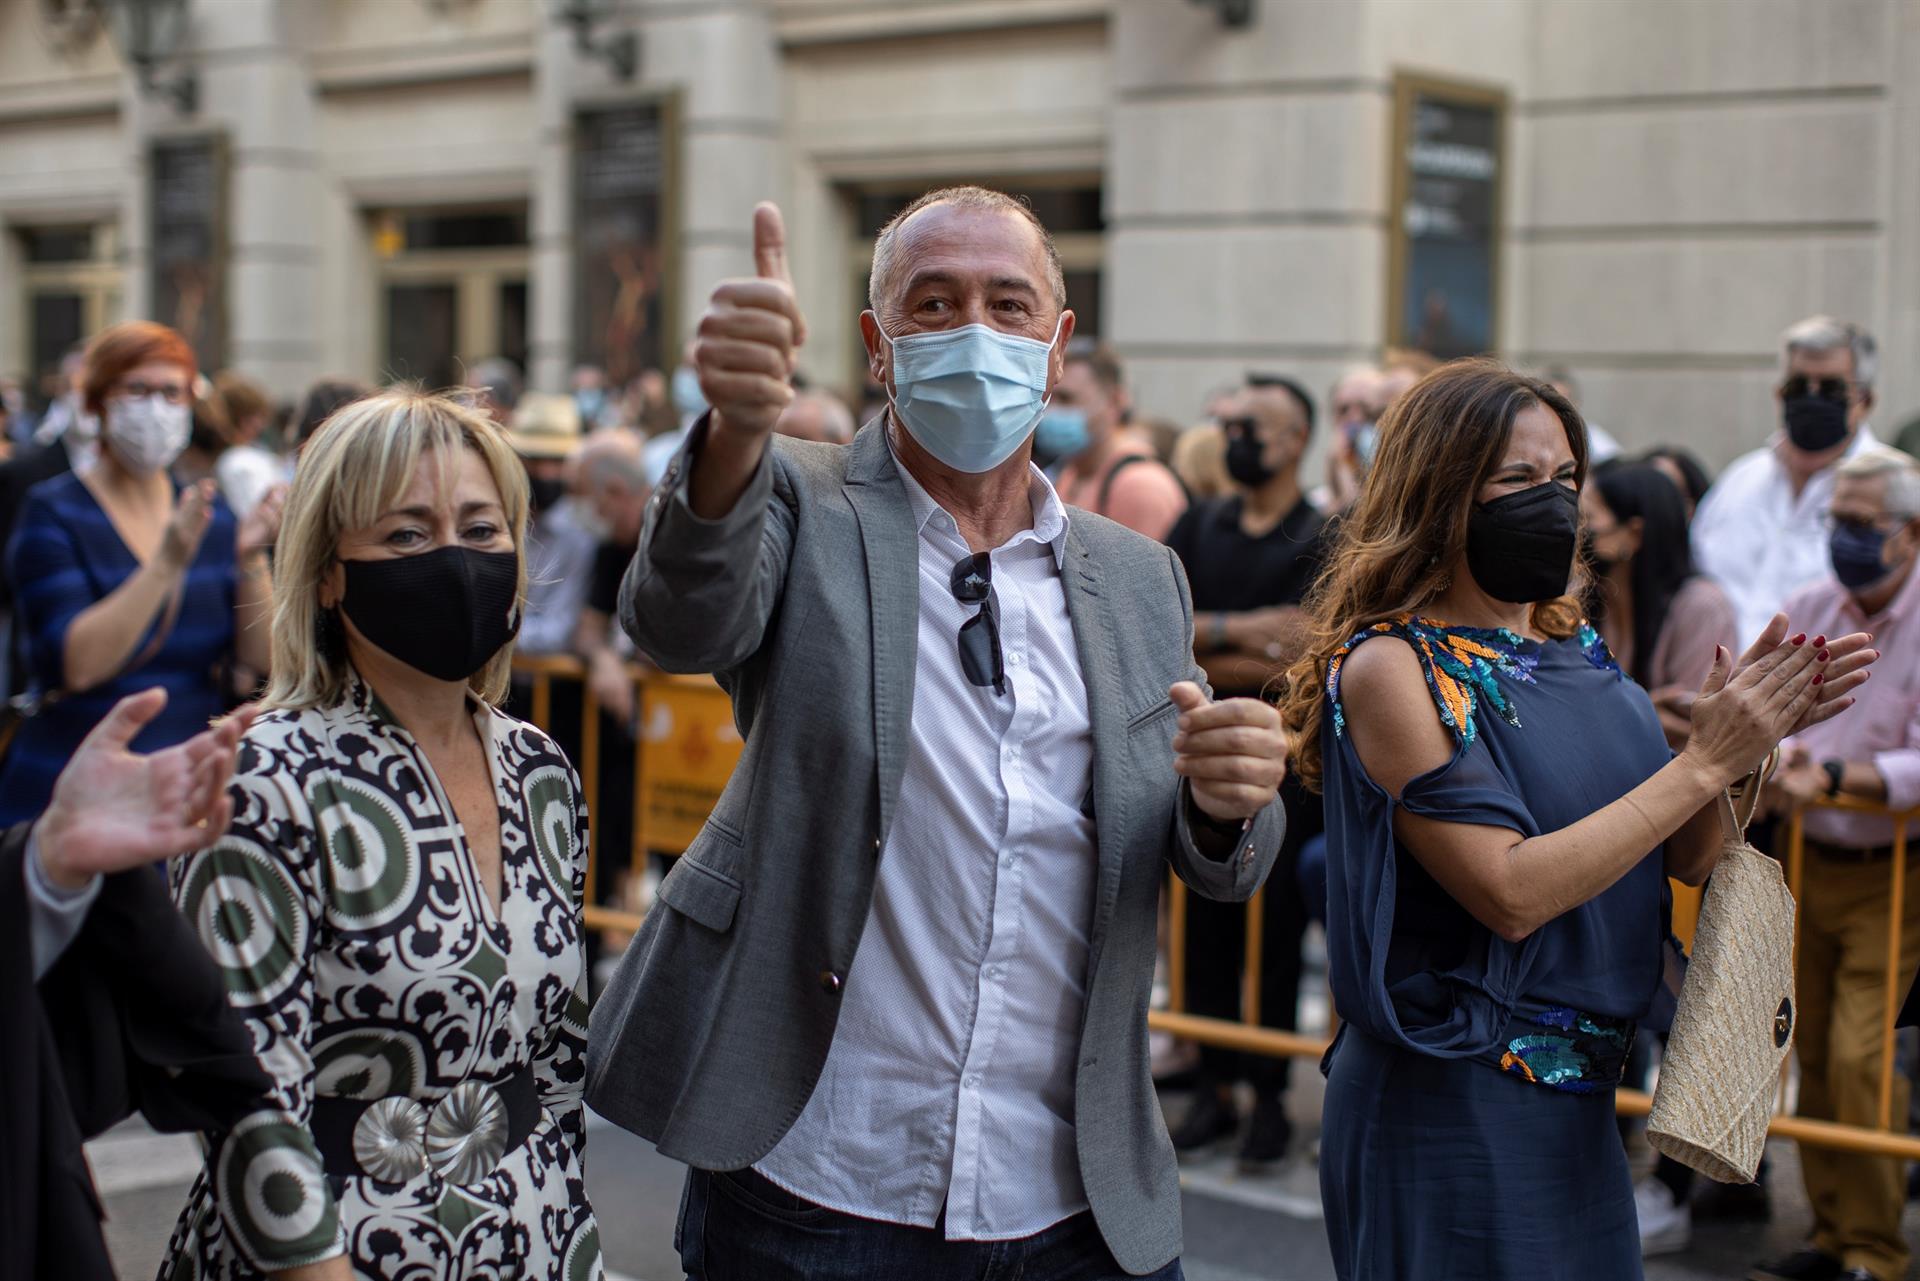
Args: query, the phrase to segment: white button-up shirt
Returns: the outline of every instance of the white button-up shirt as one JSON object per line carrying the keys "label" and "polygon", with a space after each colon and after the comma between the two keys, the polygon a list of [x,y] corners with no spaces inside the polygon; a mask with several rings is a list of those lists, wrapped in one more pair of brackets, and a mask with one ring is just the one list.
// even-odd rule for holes
{"label": "white button-up shirt", "polygon": [[[1718,478],[1700,504],[1691,531],[1697,567],[1721,582],[1735,606],[1741,647],[1752,644],[1789,596],[1803,586],[1832,575],[1826,520],[1834,488],[1836,465],[1813,475],[1796,497],[1776,443],[1735,460]],[[1850,458],[1879,444],[1868,425],[1862,424],[1845,456]]]}
{"label": "white button-up shirt", "polygon": [[919,621],[911,737],[896,814],[880,858],[868,920],[846,981],[837,1031],[822,1075],[797,1123],[757,1170],[791,1192],[841,1212],[898,1224],[933,1228],[944,1209],[947,1240],[1003,1240],[1027,1237],[1088,1208],[1077,1159],[1074,1106],[1097,860],[1088,806],[1093,755],[1087,697],[1062,579],[1067,513],[1037,468],[1029,481],[1034,525],[992,552],[992,585],[999,613],[1007,693],[969,684],[958,651],[958,630],[980,607],[957,602],[950,589],[951,570],[970,550],[953,519],[901,468],[918,527]]}

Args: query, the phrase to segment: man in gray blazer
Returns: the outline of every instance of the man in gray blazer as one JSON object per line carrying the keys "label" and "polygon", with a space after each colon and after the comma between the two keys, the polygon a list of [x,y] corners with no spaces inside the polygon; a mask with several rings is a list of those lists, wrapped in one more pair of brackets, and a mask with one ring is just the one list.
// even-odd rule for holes
{"label": "man in gray blazer", "polygon": [[746,751],[712,818],[676,867],[593,1014],[586,1097],[596,1110],[692,1166],[676,1239],[688,1276],[721,1281],[937,1280],[1006,1275],[1046,1281],[1182,1275],[1178,1172],[1149,1078],[1146,1019],[1165,866],[1210,898],[1246,900],[1269,872],[1282,837],[1283,738],[1276,713],[1260,700],[1210,701],[1192,657],[1190,600],[1181,567],[1165,547],[1091,514],[1066,510],[1030,459],[1030,435],[1059,376],[1074,323],[1051,238],[1024,204],[975,187],[924,196],[880,233],[862,329],[875,378],[889,390],[890,411],[844,447],[772,439],[805,326],[786,271],[779,211],[755,210],[756,279],[723,283],[699,325],[695,365],[712,406],[657,490],[621,599],[622,625],[663,669],[715,672],[732,696]]}

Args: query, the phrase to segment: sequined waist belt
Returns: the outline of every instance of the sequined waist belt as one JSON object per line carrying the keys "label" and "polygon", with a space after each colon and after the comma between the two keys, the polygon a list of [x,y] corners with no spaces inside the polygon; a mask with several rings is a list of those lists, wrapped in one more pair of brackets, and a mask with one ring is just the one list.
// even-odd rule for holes
{"label": "sequined waist belt", "polygon": [[365,1175],[381,1182],[403,1183],[431,1169],[450,1183],[471,1184],[491,1173],[505,1154],[524,1142],[540,1119],[538,1090],[531,1068],[525,1068],[500,1082],[463,1081],[432,1105],[401,1094],[376,1100],[331,1097],[315,1098],[309,1127],[328,1174],[340,1177]]}
{"label": "sequined waist belt", "polygon": [[1533,1006],[1516,1009],[1497,1046],[1475,1059],[1528,1082],[1567,1093],[1596,1093],[1614,1090],[1621,1081],[1637,1028],[1633,1021],[1583,1013],[1564,1006]]}

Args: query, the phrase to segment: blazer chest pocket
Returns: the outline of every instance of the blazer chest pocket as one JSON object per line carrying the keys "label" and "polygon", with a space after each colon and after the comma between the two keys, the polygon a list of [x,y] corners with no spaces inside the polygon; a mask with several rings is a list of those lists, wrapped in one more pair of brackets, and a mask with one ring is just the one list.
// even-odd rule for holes
{"label": "blazer chest pocket", "polygon": [[1133,715],[1128,722],[1127,729],[1129,734],[1149,727],[1164,728],[1171,728],[1174,721],[1175,706],[1170,698],[1163,698],[1156,703]]}
{"label": "blazer chest pocket", "polygon": [[743,887],[739,880],[712,865],[722,857],[716,846],[723,843],[734,847],[729,852],[737,854],[739,839],[710,823],[661,883],[657,892],[662,901],[685,917],[715,932],[723,933],[729,930],[737,911]]}

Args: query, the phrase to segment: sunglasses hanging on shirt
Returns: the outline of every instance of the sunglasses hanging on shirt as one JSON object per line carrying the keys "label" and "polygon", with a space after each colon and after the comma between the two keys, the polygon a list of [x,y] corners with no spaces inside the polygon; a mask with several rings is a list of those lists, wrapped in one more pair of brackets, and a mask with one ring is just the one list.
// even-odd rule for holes
{"label": "sunglasses hanging on shirt", "polygon": [[963,672],[970,683],[978,687],[992,687],[997,695],[1004,696],[1006,691],[1003,655],[998,627],[997,608],[991,585],[991,553],[978,553],[963,558],[954,565],[950,575],[950,589],[955,599],[964,605],[979,605],[979,611],[963,623],[958,634],[958,647]]}

